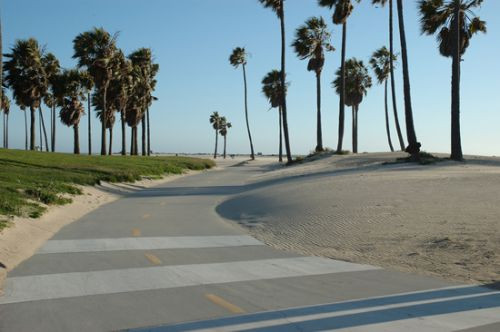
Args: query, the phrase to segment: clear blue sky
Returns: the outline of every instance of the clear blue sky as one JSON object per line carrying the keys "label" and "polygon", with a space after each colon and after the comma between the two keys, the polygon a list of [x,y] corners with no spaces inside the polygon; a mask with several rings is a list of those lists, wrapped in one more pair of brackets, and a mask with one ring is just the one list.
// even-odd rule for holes
{"label": "clear blue sky", "polygon": [[[213,148],[214,134],[207,120],[212,111],[217,111],[226,116],[233,124],[228,137],[229,153],[245,153],[249,151],[244,121],[242,72],[229,66],[228,57],[233,47],[244,46],[251,54],[248,65],[250,120],[256,151],[276,154],[278,142],[278,114],[275,110],[268,111],[268,103],[262,95],[260,81],[268,71],[280,66],[280,39],[279,22],[275,14],[265,9],[255,0],[16,0],[1,2],[5,53],[16,39],[35,37],[60,59],[62,66],[70,68],[76,64],[72,57],[72,39],[81,32],[100,25],[111,32],[120,32],[118,44],[127,54],[138,47],[151,47],[160,66],[156,96],[160,99],[152,106],[152,150],[166,152],[210,152]],[[500,0],[486,0],[478,13],[488,26],[488,34],[474,37],[462,63],[462,137],[464,153],[470,154],[500,155]],[[416,0],[405,0],[406,19],[413,104],[417,134],[425,151],[450,152],[450,98],[451,60],[439,55],[434,37],[422,36],[419,29]],[[288,46],[288,78],[291,82],[288,101],[292,153],[307,153],[315,147],[315,76],[306,70],[306,61],[300,61]],[[316,0],[286,0],[287,44],[291,44],[295,29],[310,16],[323,15],[329,23],[336,51],[327,55],[323,79],[323,122],[324,144],[333,148],[337,145],[338,99],[329,85],[340,62],[340,27],[332,24],[330,11],[318,7]],[[356,5],[349,23],[347,56],[367,61],[374,50],[388,43],[388,12],[386,8],[374,8],[368,0]],[[388,149],[384,126],[383,87],[375,84],[359,109],[359,151],[384,151]],[[22,113],[15,105],[11,110],[10,145],[14,148],[24,148],[24,125]],[[58,151],[72,151],[72,130],[58,122]],[[400,117],[404,127],[402,79],[399,69],[397,77]],[[351,149],[350,110],[346,119],[345,148]],[[87,151],[86,116],[81,127],[81,149]],[[94,150],[99,144],[99,130],[94,119]],[[119,150],[119,127],[117,122],[114,151]],[[393,129],[393,142],[397,147],[396,134]]]}

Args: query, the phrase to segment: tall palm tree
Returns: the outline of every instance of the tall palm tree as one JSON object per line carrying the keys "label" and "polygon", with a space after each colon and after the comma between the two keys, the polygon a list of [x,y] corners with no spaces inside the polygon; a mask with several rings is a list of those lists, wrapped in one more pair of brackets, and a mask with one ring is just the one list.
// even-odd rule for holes
{"label": "tall palm tree", "polygon": [[[331,9],[335,7],[332,19],[333,23],[337,25],[342,25],[342,39],[341,62],[341,81],[339,107],[339,123],[337,153],[341,153],[343,144],[345,116],[345,72],[347,29],[347,21],[354,8],[351,0],[318,0],[319,5],[323,7],[327,7]],[[353,0],[358,2],[361,0]]]}
{"label": "tall palm tree", "polygon": [[30,145],[31,150],[35,150],[35,140],[36,136],[35,129],[35,113],[37,108],[39,108],[41,101],[47,90],[47,80],[41,60],[41,51],[38,42],[32,38],[25,40],[18,40],[11,49],[10,53],[5,55],[9,60],[5,62],[6,84],[12,91],[15,102],[21,107],[29,107],[31,112]]}
{"label": "tall palm tree", "polygon": [[214,159],[218,158],[217,157],[218,139],[218,135],[219,131],[221,128],[222,119],[218,112],[213,112],[210,117],[209,120],[209,121],[212,125],[212,126],[215,131],[215,144]]}
{"label": "tall palm tree", "polygon": [[317,95],[317,144],[315,150],[319,152],[324,150],[322,136],[321,113],[321,73],[324,65],[325,57],[324,55],[325,51],[333,51],[334,49],[330,42],[331,34],[327,29],[327,25],[322,17],[312,17],[306,21],[304,25],[300,26],[296,31],[296,37],[292,45],[300,60],[309,59],[307,70],[310,71],[314,71],[316,75]]}
{"label": "tall palm tree", "polygon": [[2,102],[3,94],[4,92],[2,88],[4,87],[3,76],[3,50],[2,31],[2,26],[1,17],[0,17],[0,95],[1,93],[0,100],[0,110],[2,107]]}
{"label": "tall palm tree", "polygon": [[59,82],[62,86],[58,92],[62,94],[62,98],[58,98],[61,103],[61,108],[59,116],[60,116],[61,122],[67,126],[72,126],[74,133],[74,154],[80,154],[79,135],[79,125],[81,117],[84,113],[84,107],[81,101],[85,99],[86,91],[86,73],[74,69],[64,71]]}
{"label": "tall palm tree", "polygon": [[243,70],[244,90],[244,98],[245,116],[248,135],[250,144],[251,152],[251,159],[254,160],[255,158],[253,143],[249,125],[248,112],[247,89],[246,67],[247,61],[247,54],[245,48],[240,47],[236,47],[232,52],[229,58],[229,62],[233,67],[237,68],[241,65]]}
{"label": "tall palm tree", "polygon": [[[394,62],[392,58],[390,58],[390,64],[389,62],[390,69],[391,89],[393,110],[395,122],[396,129],[401,150],[405,150],[405,145],[402,133],[399,122],[399,118],[397,108],[397,103],[395,82],[394,69]],[[389,50],[390,54],[395,54],[394,49],[394,44],[393,13],[393,0],[372,0],[372,4],[384,6],[388,3],[389,11]]]}
{"label": "tall palm tree", "polygon": [[112,75],[112,59],[116,51],[116,43],[117,35],[112,36],[102,28],[95,28],[92,30],[79,34],[73,41],[74,53],[73,58],[78,59],[78,67],[87,69],[91,76],[97,89],[103,97],[103,104],[102,102],[104,116],[101,124],[101,155],[106,155],[106,127],[107,123],[104,119],[108,119],[107,104],[107,92]]}
{"label": "tall palm tree", "polygon": [[417,140],[414,124],[411,97],[410,78],[409,73],[408,54],[404,21],[403,0],[397,0],[397,7],[401,48],[401,54],[403,73],[404,94],[406,127],[408,146],[405,151],[411,155],[412,159],[416,161],[420,159],[420,151],[421,145]]}
{"label": "tall palm tree", "polygon": [[0,89],[1,97],[1,109],[0,111],[3,111],[3,129],[4,137],[3,144],[4,148],[8,149],[9,147],[9,121],[10,105],[10,101],[9,99],[5,93],[4,88]]}
{"label": "tall palm tree", "polygon": [[[140,91],[142,103],[142,119],[141,117],[142,125],[142,155],[150,155],[151,150],[150,143],[149,109],[153,101],[158,99],[151,94],[154,92],[157,82],[155,78],[159,70],[159,65],[153,62],[153,57],[151,49],[147,48],[140,48],[129,55],[132,65],[136,67],[139,73],[139,79]],[[146,146],[146,125],[147,127],[147,149]]]}
{"label": "tall palm tree", "polygon": [[[263,78],[262,83],[262,91],[265,96],[268,100],[270,104],[271,108],[278,108],[279,118],[279,162],[283,162],[282,155],[282,102],[283,98],[281,96],[283,90],[281,87],[281,74],[279,70],[272,70]],[[285,92],[287,91],[288,83],[285,87]]]}
{"label": "tall palm tree", "polygon": [[113,105],[115,110],[120,113],[122,135],[122,145],[121,154],[126,156],[126,112],[128,99],[130,95],[132,87],[132,65],[131,61],[127,59],[120,49],[113,60],[115,63],[113,71],[113,75],[108,92],[108,103]]}
{"label": "tall palm tree", "polygon": [[55,101],[53,88],[56,80],[60,72],[60,65],[58,60],[53,53],[45,53],[42,58],[42,62],[47,79],[48,83],[48,89],[44,99],[45,104],[50,108],[51,112],[50,122],[51,132],[51,151],[55,153],[56,131],[56,101]]}
{"label": "tall palm tree", "polygon": [[282,109],[283,127],[285,141],[285,145],[287,158],[287,162],[290,163],[293,161],[291,152],[288,125],[287,113],[286,94],[285,90],[286,84],[286,80],[285,76],[286,70],[286,47],[285,24],[285,19],[284,0],[258,0],[265,8],[269,8],[275,12],[278,17],[280,21],[281,37],[281,87],[283,90],[281,95],[283,99],[281,105]]}
{"label": "tall palm tree", "polygon": [[[346,105],[352,107],[352,135],[353,153],[358,153],[358,116],[359,106],[361,103],[368,90],[372,85],[371,78],[368,73],[368,69],[364,66],[363,62],[356,59],[356,58],[352,58],[345,62],[345,90],[346,96],[345,101]],[[342,77],[341,68],[339,68],[336,73],[336,78],[332,83],[338,94],[342,93],[341,92]]]}
{"label": "tall palm tree", "polygon": [[224,139],[224,143],[223,158],[226,159],[226,146],[228,130],[229,129],[232,127],[232,123],[226,121],[228,120],[224,117],[221,118],[221,123],[219,131],[221,135]]}
{"label": "tall palm tree", "polygon": [[88,155],[92,155],[92,131],[91,120],[92,116],[91,109],[91,95],[94,85],[94,83],[90,74],[88,71],[81,71],[82,77],[83,82],[82,83],[85,89],[87,102],[87,107],[88,129]]}
{"label": "tall palm tree", "polygon": [[385,111],[386,129],[388,140],[388,142],[391,152],[394,152],[394,148],[392,144],[390,130],[389,122],[388,101],[388,81],[390,74],[391,66],[391,62],[393,62],[397,59],[395,55],[391,54],[389,50],[384,46],[374,52],[370,60],[370,64],[374,72],[376,77],[379,84],[384,84],[384,95]]}
{"label": "tall palm tree", "polygon": [[441,55],[452,58],[452,82],[451,105],[451,159],[459,161],[463,160],[463,156],[461,144],[460,121],[460,75],[461,70],[460,66],[463,54],[465,53],[474,34],[481,32],[486,33],[486,22],[474,15],[473,9],[478,7],[482,4],[483,0],[419,0],[419,7],[421,18],[422,32],[429,35],[436,33],[439,30],[437,38]]}
{"label": "tall palm tree", "polygon": [[20,110],[22,111],[24,115],[24,119],[25,135],[25,150],[27,150],[29,149],[28,144],[28,133],[27,116],[26,107],[22,106],[20,106]]}

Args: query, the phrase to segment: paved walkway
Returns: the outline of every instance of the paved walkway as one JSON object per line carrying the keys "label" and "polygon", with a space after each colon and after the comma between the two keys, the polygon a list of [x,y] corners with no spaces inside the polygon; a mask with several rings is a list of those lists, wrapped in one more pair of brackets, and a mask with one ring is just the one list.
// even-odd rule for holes
{"label": "paved walkway", "polygon": [[139,191],[93,212],[61,230],[32,257],[9,274],[4,296],[0,298],[0,331],[103,331],[129,329],[144,331],[248,331],[311,331],[337,329],[343,331],[500,331],[500,292],[485,287],[454,285],[435,279],[389,271],[380,268],[278,251],[268,247],[246,234],[231,222],[222,219],[215,213],[215,207],[229,197],[245,190],[245,183],[250,177],[263,171],[261,163],[232,167],[185,177],[160,187]]}

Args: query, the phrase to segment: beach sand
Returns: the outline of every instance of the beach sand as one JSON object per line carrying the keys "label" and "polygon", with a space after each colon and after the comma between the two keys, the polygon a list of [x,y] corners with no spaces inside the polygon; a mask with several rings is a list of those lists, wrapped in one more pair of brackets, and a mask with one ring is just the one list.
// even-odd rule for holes
{"label": "beach sand", "polygon": [[431,165],[401,164],[383,165],[407,154],[401,153],[373,153],[347,156],[333,156],[291,167],[278,167],[252,179],[251,190],[225,201],[216,210],[225,218],[235,220],[257,238],[269,245],[277,248],[306,254],[375,265],[397,270],[441,277],[448,280],[471,283],[491,283],[500,281],[500,158],[468,157],[466,162],[461,163],[445,161]]}

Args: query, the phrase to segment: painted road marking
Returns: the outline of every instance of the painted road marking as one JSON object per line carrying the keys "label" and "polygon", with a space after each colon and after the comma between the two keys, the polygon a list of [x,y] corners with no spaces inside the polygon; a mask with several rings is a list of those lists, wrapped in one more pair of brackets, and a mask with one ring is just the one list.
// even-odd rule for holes
{"label": "painted road marking", "polygon": [[118,251],[119,250],[144,250],[167,249],[196,248],[230,247],[264,245],[264,244],[250,236],[245,235],[243,236],[197,236],[187,237],[183,236],[175,237],[152,237],[130,238],[98,239],[68,240],[48,240],[36,254],[83,252]]}
{"label": "painted road marking", "polygon": [[[147,331],[188,331],[192,332],[219,331],[241,331],[245,330],[268,331],[312,330],[317,331],[323,330],[371,332],[394,331],[411,331],[450,332],[500,322],[500,292],[483,287],[467,286],[463,287],[438,289],[412,293],[417,296],[414,300],[409,293],[393,294],[382,297],[368,298],[311,306],[290,308],[281,310],[262,312],[234,317],[186,323],[147,329]],[[420,293],[431,292],[444,293],[448,290],[456,295],[417,300]],[[391,304],[391,298],[404,297],[409,294],[408,301],[397,301]],[[461,294],[461,289],[476,288],[475,292]],[[144,330],[139,328],[132,330],[138,332]]]}
{"label": "painted road marking", "polygon": [[133,229],[132,230],[132,236],[137,237],[141,236],[141,232],[140,229],[135,228]]}
{"label": "painted road marking", "polygon": [[319,275],[344,272],[375,270],[380,268],[370,266],[332,260],[319,257],[299,257],[293,258],[272,259],[218,263],[168,266],[99,271],[79,272],[28,276],[8,278],[5,285],[5,295],[0,298],[0,304],[93,295],[150,290],[235,282]]}
{"label": "painted road marking", "polygon": [[224,308],[230,312],[236,314],[241,314],[246,312],[241,308],[233,304],[214,294],[205,294],[205,296],[208,300],[217,305]]}
{"label": "painted road marking", "polygon": [[153,265],[161,265],[162,263],[162,262],[156,255],[148,253],[146,253],[145,256]]}

